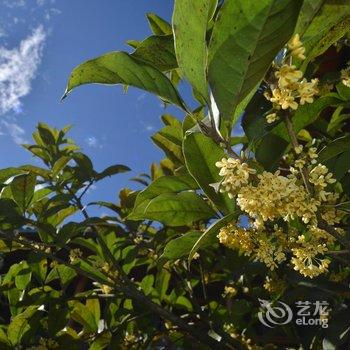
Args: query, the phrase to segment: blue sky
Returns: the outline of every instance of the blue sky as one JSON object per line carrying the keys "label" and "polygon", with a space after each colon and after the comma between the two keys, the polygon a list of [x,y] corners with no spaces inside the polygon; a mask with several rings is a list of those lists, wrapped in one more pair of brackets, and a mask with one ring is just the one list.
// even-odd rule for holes
{"label": "blue sky", "polygon": [[[154,12],[170,21],[173,3],[169,0],[39,0],[0,0],[0,147],[1,151],[0,168],[34,162],[27,150],[22,149],[18,144],[29,141],[36,124],[42,121],[56,127],[73,124],[71,135],[82,148],[93,160],[97,170],[101,170],[111,164],[122,163],[132,168],[132,173],[118,176],[100,183],[89,195],[89,200],[115,200],[118,190],[126,185],[133,188],[139,186],[127,179],[148,170],[151,162],[160,160],[164,155],[151,143],[150,136],[161,126],[160,115],[165,112],[158,98],[131,88],[125,95],[120,86],[84,86],[76,90],[62,103],[60,101],[70,72],[78,64],[85,60],[113,50],[130,50],[124,42],[129,39],[142,39],[151,34],[145,15],[148,12]],[[175,112],[171,107],[167,112]]]}

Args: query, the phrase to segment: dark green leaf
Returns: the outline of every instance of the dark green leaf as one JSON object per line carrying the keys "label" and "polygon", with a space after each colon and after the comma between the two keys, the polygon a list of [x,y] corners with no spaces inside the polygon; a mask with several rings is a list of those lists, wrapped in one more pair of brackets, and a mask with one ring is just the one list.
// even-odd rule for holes
{"label": "dark green leaf", "polygon": [[206,75],[207,54],[206,39],[207,24],[210,8],[209,0],[175,0],[173,16],[172,22],[175,39],[175,49],[178,65],[193,87],[201,94],[204,99],[208,99],[208,89]]}
{"label": "dark green leaf", "polygon": [[219,170],[214,164],[226,156],[224,150],[212,140],[202,134],[196,133],[192,133],[187,135],[186,136],[183,145],[183,150],[188,171],[193,177],[208,197],[215,205],[218,209],[226,213],[232,212],[235,207],[234,201],[228,198],[227,194],[217,193],[211,185],[223,180],[219,175]]}
{"label": "dark green leaf", "polygon": [[161,257],[168,260],[175,260],[186,256],[190,253],[192,248],[201,236],[202,233],[199,231],[190,231],[178,238],[170,240],[166,245],[163,253]]}
{"label": "dark green leaf", "polygon": [[157,179],[153,182],[144,190],[139,193],[136,199],[135,204],[135,208],[147,200],[147,203],[152,199],[156,197],[161,194],[168,193],[177,193],[182,191],[191,190],[197,189],[198,187],[196,183],[190,175],[179,175],[175,176],[163,176]]}
{"label": "dark green leaf", "polygon": [[22,174],[15,177],[11,183],[10,187],[12,194],[14,200],[24,213],[32,201],[32,200],[36,183],[36,176],[31,174]]}
{"label": "dark green leaf", "polygon": [[96,175],[96,179],[99,180],[100,180],[106,177],[110,177],[116,174],[123,173],[127,172],[131,170],[129,167],[120,164],[116,164],[116,165],[109,166],[109,167],[105,169],[100,173]]}
{"label": "dark green leaf", "polygon": [[167,35],[172,34],[172,29],[170,24],[166,21],[157,15],[153,13],[148,13],[147,16],[148,21],[150,25],[151,29],[155,35]]}
{"label": "dark green leaf", "polygon": [[141,220],[146,219],[155,220],[170,226],[179,226],[190,225],[197,221],[198,221],[212,217],[215,213],[202,198],[193,192],[182,192],[178,194],[168,193],[160,195],[150,201],[146,207],[142,206],[137,207],[128,217],[129,220]]}
{"label": "dark green leaf", "polygon": [[232,221],[237,217],[237,213],[232,213],[220,219],[207,228],[205,232],[201,234],[199,238],[196,240],[191,248],[188,259],[190,263],[195,253],[199,250],[206,247],[210,246],[216,242],[217,242],[217,235],[220,229],[227,224]]}
{"label": "dark green leaf", "polygon": [[157,69],[134,57],[124,52],[111,52],[102,56],[85,62],[74,69],[69,79],[67,88],[64,97],[75,88],[81,85],[94,83],[107,84],[121,84],[133,86],[153,93],[159,96],[166,101],[171,102],[177,105],[181,108],[185,108],[183,102],[178,93],[168,78]]}
{"label": "dark green leaf", "polygon": [[237,0],[235,1],[225,1],[219,12],[213,31],[209,49],[209,82],[216,102],[223,117],[231,120],[239,102],[243,100],[262,79],[276,55],[292,35],[302,1],[298,0],[267,0],[255,1]]}
{"label": "dark green leaf", "polygon": [[175,54],[173,35],[167,35],[165,36],[153,36],[146,38],[143,42],[139,43],[136,49],[131,55],[155,67],[161,71],[168,71],[177,68],[178,66]]}

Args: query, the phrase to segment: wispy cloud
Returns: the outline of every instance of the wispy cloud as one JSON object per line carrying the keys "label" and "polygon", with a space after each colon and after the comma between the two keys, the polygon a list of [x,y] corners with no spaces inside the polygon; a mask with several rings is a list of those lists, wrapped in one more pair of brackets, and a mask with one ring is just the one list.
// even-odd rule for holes
{"label": "wispy cloud", "polygon": [[27,140],[25,138],[25,130],[16,123],[14,122],[10,122],[3,120],[1,121],[1,125],[5,128],[7,132],[11,137],[13,141],[17,144],[22,144],[27,143]]}
{"label": "wispy cloud", "polygon": [[10,8],[23,7],[26,5],[26,1],[24,0],[5,0],[4,3],[4,5]]}
{"label": "wispy cloud", "polygon": [[94,148],[101,148],[99,149],[103,148],[103,146],[98,138],[94,136],[90,136],[86,138],[85,141],[89,147]]}
{"label": "wispy cloud", "polygon": [[28,37],[21,41],[18,47],[13,49],[8,49],[5,47],[0,47],[0,116],[11,111],[15,112],[21,109],[21,98],[29,94],[31,88],[31,84],[36,75],[38,67],[41,61],[43,45],[45,40],[46,35],[42,26],[38,26]]}

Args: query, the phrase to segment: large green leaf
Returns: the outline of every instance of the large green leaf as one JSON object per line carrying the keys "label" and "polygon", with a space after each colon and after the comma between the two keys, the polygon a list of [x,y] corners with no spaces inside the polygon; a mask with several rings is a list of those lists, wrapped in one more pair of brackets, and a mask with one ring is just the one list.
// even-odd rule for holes
{"label": "large green leaf", "polygon": [[[303,64],[304,68],[310,60],[326,51],[332,44],[340,39],[345,33],[349,31],[350,17],[350,8],[348,0],[326,0],[317,15],[309,25],[302,38],[303,43],[306,49],[307,57]],[[316,0],[315,3],[319,1]]]}
{"label": "large green leaf", "polygon": [[131,55],[132,56],[144,61],[149,64],[152,65],[161,71],[166,71],[174,69],[178,67],[178,66],[175,54],[174,45],[173,35],[163,35],[161,36],[152,36],[147,38],[140,43],[139,44],[136,49]]}
{"label": "large green leaf", "polygon": [[7,331],[7,335],[9,340],[14,347],[18,344],[19,344],[22,337],[29,331],[31,327],[28,320],[37,312],[37,306],[30,306],[22,313],[16,316],[12,319]]}
{"label": "large green leaf", "polygon": [[196,241],[198,240],[201,235],[201,231],[191,231],[175,239],[170,240],[166,245],[163,253],[160,257],[168,260],[175,260],[188,255]]}
{"label": "large green leaf", "polygon": [[219,240],[217,240],[217,235],[220,229],[227,224],[237,217],[237,213],[231,213],[217,221],[207,228],[205,232],[200,235],[194,243],[191,248],[188,259],[190,261],[192,260],[194,255],[198,250],[212,245]]}
{"label": "large green leaf", "polygon": [[212,217],[215,213],[211,207],[199,196],[194,192],[182,192],[178,194],[170,193],[162,194],[150,201],[146,207],[142,205],[138,206],[128,217],[129,220],[142,220],[146,219],[158,221],[166,225],[173,226],[179,226],[190,225],[197,221],[198,221]]}
{"label": "large green leaf", "polygon": [[159,195],[166,193],[176,193],[184,191],[193,189],[197,189],[198,187],[196,183],[190,175],[179,175],[175,176],[163,176],[157,179],[153,182],[144,190],[139,193],[136,199],[135,204],[135,208],[141,204],[146,201],[147,203],[151,200]]}
{"label": "large green leaf", "polygon": [[128,85],[142,89],[157,95],[166,101],[174,103],[181,108],[186,109],[178,93],[168,78],[156,68],[124,52],[110,52],[99,57],[85,62],[75,68],[70,76],[66,90],[63,98],[75,88],[81,85],[94,83],[105,84],[119,84]]}
{"label": "large green leaf", "polygon": [[223,179],[219,175],[219,170],[215,165],[215,163],[225,157],[226,155],[223,149],[219,146],[211,139],[199,133],[191,133],[186,135],[183,144],[183,151],[185,158],[186,165],[188,170],[208,197],[215,205],[220,210],[226,213],[232,212],[235,208],[234,201],[228,198],[227,194],[217,193],[212,185]]}
{"label": "large green leaf", "polygon": [[74,302],[73,304],[72,302],[73,308],[71,315],[72,319],[80,324],[85,327],[84,328],[90,332],[97,332],[98,326],[94,315],[88,307],[79,302]]}
{"label": "large green leaf", "polygon": [[310,24],[326,0],[304,0],[301,8],[300,13],[295,29],[295,33],[298,33],[301,37],[307,29]]}
{"label": "large green leaf", "polygon": [[172,34],[172,28],[170,24],[166,21],[157,15],[153,13],[147,13],[147,18],[152,31],[155,35],[165,35]]}
{"label": "large green leaf", "polygon": [[211,41],[209,47],[209,82],[216,102],[223,117],[227,119],[231,119],[238,103],[244,99],[261,80],[277,54],[293,33],[302,0],[262,0],[258,1],[234,0],[224,2],[213,30]]}
{"label": "large green leaf", "polygon": [[160,130],[151,137],[152,141],[160,148],[161,148],[169,159],[176,164],[180,165],[183,164],[182,143],[182,130],[181,123],[179,127],[172,125],[167,125]]}
{"label": "large green leaf", "polygon": [[200,93],[204,98],[208,98],[208,91],[206,75],[207,54],[206,37],[207,26],[210,8],[210,1],[206,0],[175,0],[175,3],[172,22],[175,42],[175,50],[178,64],[184,74],[196,91]]}
{"label": "large green leaf", "polygon": [[36,183],[36,177],[31,174],[21,174],[14,178],[10,186],[13,198],[17,205],[21,208],[23,212],[27,209],[33,197]]}

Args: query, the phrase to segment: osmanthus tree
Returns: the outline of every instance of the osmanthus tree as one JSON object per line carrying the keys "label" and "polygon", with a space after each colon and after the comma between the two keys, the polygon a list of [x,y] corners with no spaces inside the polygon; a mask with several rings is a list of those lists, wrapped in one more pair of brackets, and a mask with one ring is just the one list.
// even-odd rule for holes
{"label": "osmanthus tree", "polygon": [[[349,298],[350,252],[349,221],[350,176],[349,171],[350,149],[349,129],[350,89],[349,43],[350,5],[347,0],[195,0],[175,0],[172,25],[154,14],[147,15],[153,35],[140,42],[127,41],[134,49],[133,53],[111,52],[81,64],[71,74],[65,96],[76,87],[89,83],[120,84],[143,89],[182,109],[185,117],[181,121],[168,114],[161,116],[165,126],[151,138],[167,157],[151,167],[150,175],[143,174],[136,180],[147,186],[143,191],[121,190],[118,203],[85,202],[85,194],[93,183],[129,169],[116,164],[98,173],[90,161],[66,135],[68,128],[57,130],[41,123],[33,136],[35,144],[24,146],[45,163],[43,167],[29,165],[1,170],[0,225],[1,249],[4,253],[1,284],[2,306],[0,332],[0,348],[69,349],[151,349],[155,348],[178,349],[348,349],[350,342]],[[182,79],[191,85],[197,106],[191,111],[181,96],[178,87]],[[94,205],[109,208],[110,216],[90,217],[89,208]],[[241,122],[245,136],[235,136],[232,129]]]}

